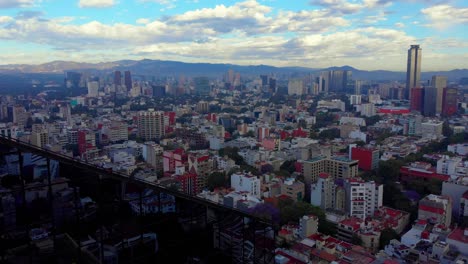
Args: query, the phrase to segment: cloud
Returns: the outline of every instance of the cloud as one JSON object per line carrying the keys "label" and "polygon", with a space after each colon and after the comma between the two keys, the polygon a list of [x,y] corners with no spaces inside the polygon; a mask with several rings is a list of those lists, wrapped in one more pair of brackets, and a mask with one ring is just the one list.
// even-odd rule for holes
{"label": "cloud", "polygon": [[9,23],[9,22],[13,21],[13,18],[8,16],[0,16],[0,25],[3,24]]}
{"label": "cloud", "polygon": [[115,1],[113,0],[79,0],[78,6],[81,8],[104,8],[111,7],[115,5]]}
{"label": "cloud", "polygon": [[146,24],[150,23],[150,20],[146,18],[139,18],[141,19],[137,19],[136,22],[138,24]]}
{"label": "cloud", "polygon": [[290,31],[297,32],[323,32],[338,27],[349,25],[348,21],[341,17],[336,17],[326,10],[307,10],[296,12],[289,11],[285,12],[280,12],[276,15],[271,15],[271,7],[259,4],[257,1],[248,1],[237,3],[231,6],[218,5],[213,8],[205,8],[187,12],[182,14],[167,18],[166,22],[179,25],[189,25],[206,28],[210,28],[214,31],[222,34],[236,31],[244,33],[248,35],[274,33]]}
{"label": "cloud", "polygon": [[365,9],[370,9],[374,8],[387,6],[391,4],[391,0],[364,0],[359,2],[355,1],[351,2],[346,0],[313,0],[310,2],[312,5],[316,5],[324,7],[335,13],[348,14],[352,14],[357,13]]}
{"label": "cloud", "polygon": [[428,26],[437,28],[438,29],[445,29],[452,26],[460,24],[468,24],[468,8],[456,7],[451,6],[443,4],[444,5],[438,5],[422,9],[421,12],[423,14],[427,17],[430,22]]}
{"label": "cloud", "polygon": [[165,7],[160,10],[163,11],[168,9],[172,9],[176,7],[176,4],[177,0],[140,0],[140,2],[148,3],[153,2],[151,3],[156,3],[163,6]]}
{"label": "cloud", "polygon": [[401,22],[398,22],[394,24],[395,27],[400,28],[404,28],[405,26],[405,24]]}
{"label": "cloud", "polygon": [[27,7],[32,6],[35,2],[35,0],[1,0],[0,3],[0,8],[12,8],[23,7]]}

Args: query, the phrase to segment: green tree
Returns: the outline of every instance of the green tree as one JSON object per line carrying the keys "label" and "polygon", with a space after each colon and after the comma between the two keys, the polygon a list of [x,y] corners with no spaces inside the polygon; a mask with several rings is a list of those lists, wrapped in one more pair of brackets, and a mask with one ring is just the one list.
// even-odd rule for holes
{"label": "green tree", "polygon": [[214,172],[210,174],[207,179],[207,187],[211,190],[218,187],[226,187],[227,185],[227,178],[225,173],[221,172]]}
{"label": "green tree", "polygon": [[356,234],[353,234],[351,239],[351,243],[355,245],[362,245],[362,243],[363,243],[361,238]]}
{"label": "green tree", "polygon": [[379,163],[379,167],[377,173],[378,176],[382,179],[384,183],[398,181],[398,180],[400,173],[400,169],[404,164],[404,162],[400,160],[396,160],[392,159],[393,160],[381,161]]}
{"label": "green tree", "polygon": [[395,239],[399,240],[400,238],[400,237],[394,229],[390,228],[387,228],[381,231],[381,235],[379,241],[379,248],[382,249],[387,245],[389,244],[391,240]]}
{"label": "green tree", "polygon": [[285,170],[283,171],[287,171],[290,174],[294,173],[296,169],[295,166],[296,160],[286,160],[280,167],[280,171]]}
{"label": "green tree", "polygon": [[340,138],[340,130],[337,128],[331,128],[333,129],[328,129],[324,130],[319,133],[319,139],[329,139],[331,140],[336,138]]}

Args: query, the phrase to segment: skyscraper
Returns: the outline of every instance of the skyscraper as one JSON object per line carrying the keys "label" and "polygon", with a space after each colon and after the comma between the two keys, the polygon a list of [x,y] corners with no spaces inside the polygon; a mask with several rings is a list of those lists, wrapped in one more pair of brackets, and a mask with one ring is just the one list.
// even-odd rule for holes
{"label": "skyscraper", "polygon": [[114,74],[114,83],[117,87],[117,85],[121,85],[122,83],[121,78],[122,80],[121,72],[119,71],[115,71]]}
{"label": "skyscraper", "polygon": [[194,85],[194,90],[195,94],[199,94],[208,95],[211,91],[211,85],[210,87],[209,79],[206,77],[196,77],[193,79]]}
{"label": "skyscraper", "polygon": [[436,103],[437,89],[433,87],[424,87],[424,96],[423,111],[423,115],[426,116],[435,116],[436,112]]}
{"label": "skyscraper", "polygon": [[423,112],[424,108],[424,89],[419,87],[415,87],[410,90],[411,93],[410,98],[410,110],[412,111]]}
{"label": "skyscraper", "polygon": [[140,111],[138,114],[138,135],[145,140],[150,140],[159,139],[163,136],[165,132],[164,127],[164,112],[158,111],[154,111],[154,109],[150,109],[147,111]]}
{"label": "skyscraper", "polygon": [[124,83],[127,89],[127,91],[130,91],[132,88],[132,83],[131,72],[129,71],[125,71],[124,74]]}
{"label": "skyscraper", "polygon": [[406,94],[408,99],[411,99],[411,94],[410,89],[412,89],[419,86],[421,71],[421,57],[422,51],[419,45],[411,45],[410,49],[408,51],[407,67],[406,90]]}
{"label": "skyscraper", "polygon": [[441,114],[442,112],[442,105],[443,93],[443,89],[447,87],[447,76],[442,76],[434,75],[436,76],[432,76],[431,86],[435,88],[437,90],[436,105],[436,113]]}
{"label": "skyscraper", "polygon": [[458,90],[455,88],[444,88],[443,90],[442,115],[445,116],[450,116],[456,113],[457,111],[457,102]]}

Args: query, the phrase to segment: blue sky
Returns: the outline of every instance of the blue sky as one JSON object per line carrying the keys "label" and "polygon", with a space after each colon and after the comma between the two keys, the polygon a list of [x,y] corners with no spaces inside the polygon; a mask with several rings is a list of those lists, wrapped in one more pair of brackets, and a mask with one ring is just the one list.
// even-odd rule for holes
{"label": "blue sky", "polygon": [[405,71],[406,51],[411,44],[420,44],[423,51],[422,71],[468,68],[468,2],[461,0],[410,0],[402,1],[380,0],[247,0],[243,1],[197,0],[0,0],[0,64],[35,64],[58,60],[71,60],[85,62],[95,62],[145,58],[194,62],[232,63],[245,65],[264,64],[279,66],[302,66],[315,68],[348,65],[367,70],[380,69]]}

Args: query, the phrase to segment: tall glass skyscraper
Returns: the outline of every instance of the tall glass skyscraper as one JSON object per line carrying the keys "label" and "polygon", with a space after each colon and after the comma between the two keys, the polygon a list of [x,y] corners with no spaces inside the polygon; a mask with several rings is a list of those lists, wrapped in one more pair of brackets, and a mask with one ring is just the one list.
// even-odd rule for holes
{"label": "tall glass skyscraper", "polygon": [[421,58],[422,50],[419,45],[411,45],[409,50],[408,51],[407,69],[406,88],[406,94],[408,99],[411,99],[411,94],[410,89],[420,86],[419,85],[421,73]]}

